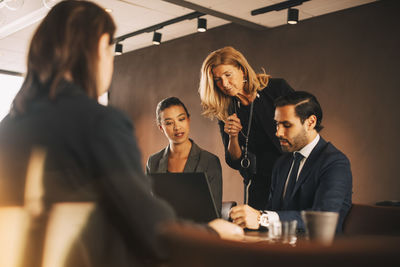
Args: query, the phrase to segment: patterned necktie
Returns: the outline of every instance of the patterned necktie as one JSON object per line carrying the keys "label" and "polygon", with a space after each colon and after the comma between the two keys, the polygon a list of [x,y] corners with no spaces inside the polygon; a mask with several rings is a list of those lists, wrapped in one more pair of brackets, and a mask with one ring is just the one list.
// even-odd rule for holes
{"label": "patterned necktie", "polygon": [[300,162],[304,157],[301,153],[297,152],[295,152],[294,155],[294,161],[293,165],[289,178],[287,186],[286,191],[284,198],[284,203],[286,203],[290,198],[290,197],[292,194],[296,183]]}

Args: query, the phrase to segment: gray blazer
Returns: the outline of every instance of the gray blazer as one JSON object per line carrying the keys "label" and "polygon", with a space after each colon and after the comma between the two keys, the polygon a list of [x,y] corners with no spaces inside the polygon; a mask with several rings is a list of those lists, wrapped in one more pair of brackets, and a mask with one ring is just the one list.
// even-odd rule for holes
{"label": "gray blazer", "polygon": [[[208,181],[210,185],[213,196],[217,209],[219,213],[221,212],[222,200],[222,171],[220,162],[219,158],[215,155],[207,151],[202,149],[192,140],[189,140],[193,143],[183,172],[202,172],[206,173]],[[166,173],[168,170],[168,162],[169,144],[167,147],[152,155],[149,158],[146,165],[146,174],[155,173]]]}

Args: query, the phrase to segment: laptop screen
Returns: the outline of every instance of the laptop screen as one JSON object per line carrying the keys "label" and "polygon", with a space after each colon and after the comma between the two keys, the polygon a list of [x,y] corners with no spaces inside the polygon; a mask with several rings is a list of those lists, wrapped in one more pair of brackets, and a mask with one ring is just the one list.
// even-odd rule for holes
{"label": "laptop screen", "polygon": [[202,223],[207,222],[220,217],[217,211],[207,178],[205,173],[156,173],[148,175],[153,179],[153,193],[164,199],[174,208],[176,213],[179,218],[187,219]]}

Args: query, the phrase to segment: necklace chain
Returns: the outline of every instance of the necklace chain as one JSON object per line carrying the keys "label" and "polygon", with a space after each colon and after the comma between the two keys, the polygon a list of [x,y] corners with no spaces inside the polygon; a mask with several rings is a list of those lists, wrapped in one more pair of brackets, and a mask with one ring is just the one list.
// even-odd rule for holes
{"label": "necklace chain", "polygon": [[[240,132],[245,139],[248,139],[249,137],[251,125],[253,109],[253,105],[254,101],[251,103],[250,110],[249,121],[247,129],[247,135],[243,133],[243,128]],[[234,104],[235,109],[235,113],[238,114],[236,105]],[[239,107],[240,109],[240,101],[238,101],[237,104]]]}
{"label": "necklace chain", "polygon": [[[240,132],[244,138],[248,138],[248,136],[247,136],[243,133],[243,129],[241,130],[240,131]],[[235,113],[238,114],[237,111],[236,105],[234,104],[235,109]],[[237,105],[240,109],[240,101],[239,102],[238,100]]]}
{"label": "necklace chain", "polygon": [[[251,163],[249,159],[248,158],[248,141],[251,127],[253,112],[254,100],[251,104],[249,118],[247,130],[247,135],[245,135],[242,131],[242,130],[240,131],[245,138],[244,155],[243,159],[241,161],[241,166],[246,169],[249,168],[249,167]],[[235,111],[236,114],[237,112],[236,103],[234,103]],[[238,101],[238,105],[240,105],[239,103]]]}

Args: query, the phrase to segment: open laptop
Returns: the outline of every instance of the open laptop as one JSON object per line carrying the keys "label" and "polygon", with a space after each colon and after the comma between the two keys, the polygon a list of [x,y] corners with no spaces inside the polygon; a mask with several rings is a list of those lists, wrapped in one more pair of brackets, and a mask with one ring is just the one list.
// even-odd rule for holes
{"label": "open laptop", "polygon": [[191,220],[202,223],[207,222],[220,217],[215,205],[208,181],[205,173],[156,173],[148,175],[153,179],[153,193],[166,200],[175,210],[178,217]]}

